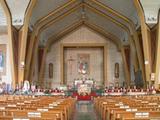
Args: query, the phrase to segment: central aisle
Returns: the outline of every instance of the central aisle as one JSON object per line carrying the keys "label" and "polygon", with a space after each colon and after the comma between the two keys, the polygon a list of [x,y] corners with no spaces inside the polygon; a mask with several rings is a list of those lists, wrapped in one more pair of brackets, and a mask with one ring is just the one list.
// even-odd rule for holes
{"label": "central aisle", "polygon": [[90,101],[77,101],[75,113],[74,118],[74,120],[101,120],[99,119],[98,119],[95,112],[93,107],[93,103]]}

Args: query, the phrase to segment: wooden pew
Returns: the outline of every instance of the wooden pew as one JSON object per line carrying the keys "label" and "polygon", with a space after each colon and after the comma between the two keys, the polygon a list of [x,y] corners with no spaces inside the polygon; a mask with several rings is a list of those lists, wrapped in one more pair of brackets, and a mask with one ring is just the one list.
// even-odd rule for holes
{"label": "wooden pew", "polygon": [[[0,115],[2,119],[10,119],[14,117],[23,117],[28,118],[28,112],[39,112],[41,116],[41,119],[49,119],[53,117],[57,118],[55,119],[58,120],[69,120],[72,118],[71,116],[73,112],[73,110],[75,106],[75,99],[71,98],[62,99],[61,97],[39,97],[35,98],[31,97],[22,97],[16,96],[16,99],[15,97],[5,96],[5,99],[1,100],[2,101],[0,104]],[[43,111],[45,109],[46,110],[45,106],[46,107],[48,107],[47,110],[48,111]],[[53,107],[50,107],[51,104],[54,104]],[[31,119],[30,116],[29,118]],[[43,110],[41,111],[39,110]],[[16,100],[18,101],[15,101]]]}
{"label": "wooden pew", "polygon": [[[159,116],[156,116],[160,110],[160,96],[143,96],[137,97],[131,96],[133,97],[127,96],[121,96],[119,97],[106,97],[96,98],[94,101],[95,108],[98,113],[100,116],[102,120],[116,120],[116,119],[120,118],[121,114],[124,115],[128,113],[130,113],[129,116],[131,113],[131,117],[125,118],[125,116],[123,116],[123,119],[129,120],[130,119],[139,119],[134,117],[133,113],[138,112],[149,112],[149,115],[151,115],[147,118],[146,119],[154,118],[158,118],[159,120]],[[127,111],[127,109],[136,109],[136,111]],[[122,105],[119,104],[122,103]],[[156,113],[155,114],[155,115],[152,114]],[[142,119],[142,118],[143,117],[139,118]],[[150,113],[151,112],[153,113]],[[117,117],[118,115],[118,118]]]}

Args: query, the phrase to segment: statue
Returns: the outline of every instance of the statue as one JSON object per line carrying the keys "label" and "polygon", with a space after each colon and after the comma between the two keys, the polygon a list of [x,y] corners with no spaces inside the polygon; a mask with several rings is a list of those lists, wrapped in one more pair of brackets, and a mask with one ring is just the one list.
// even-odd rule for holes
{"label": "statue", "polygon": [[89,54],[78,54],[78,73],[85,75],[83,74],[89,74],[89,62],[90,58]]}
{"label": "statue", "polygon": [[29,92],[30,88],[30,84],[28,80],[25,80],[24,83],[23,88],[23,92]]}
{"label": "statue", "polygon": [[85,62],[80,61],[79,63],[79,67],[78,72],[82,74],[86,74],[87,72],[88,64]]}

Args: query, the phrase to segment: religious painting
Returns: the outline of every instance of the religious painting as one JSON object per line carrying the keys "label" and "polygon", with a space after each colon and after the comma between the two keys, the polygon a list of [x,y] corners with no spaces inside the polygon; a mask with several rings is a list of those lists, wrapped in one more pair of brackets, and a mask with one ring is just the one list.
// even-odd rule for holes
{"label": "religious painting", "polygon": [[78,54],[78,73],[81,74],[89,74],[89,67],[90,59],[90,55],[88,54]]}
{"label": "religious painting", "polygon": [[6,73],[6,45],[4,44],[0,44],[0,75],[5,75]]}
{"label": "religious painting", "polygon": [[53,78],[53,63],[49,63],[49,78]]}

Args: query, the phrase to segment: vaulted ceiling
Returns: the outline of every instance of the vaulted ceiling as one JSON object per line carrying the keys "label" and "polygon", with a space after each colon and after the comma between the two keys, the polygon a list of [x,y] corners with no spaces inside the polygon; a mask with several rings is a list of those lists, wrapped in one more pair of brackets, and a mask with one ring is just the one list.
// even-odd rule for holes
{"label": "vaulted ceiling", "polygon": [[[98,27],[110,33],[120,39],[123,44],[128,44],[130,25],[124,20],[116,15],[117,14],[121,16],[124,16],[136,25],[136,28],[139,24],[138,16],[134,6],[133,1],[127,0],[119,0],[117,3],[117,0],[108,1],[104,0],[94,1],[96,0],[72,0],[72,3],[71,1],[67,0],[57,0],[59,1],[48,0],[47,3],[42,0],[38,0],[38,1],[34,9],[33,8],[33,13],[30,22],[30,28],[33,29],[38,21],[42,20],[47,22],[44,24],[50,24],[50,25],[41,31],[40,39],[40,44],[43,45],[53,36],[55,36],[60,32],[64,30],[73,24],[79,21],[83,21],[89,23]],[[56,22],[52,24],[49,23],[49,19]],[[55,13],[53,12],[58,11],[58,13],[53,14]],[[115,12],[115,14],[114,15],[111,11]],[[70,2],[71,2],[69,5],[66,4]],[[59,9],[62,8],[64,9]]]}
{"label": "vaulted ceiling", "polygon": [[[136,28],[140,27],[139,17],[138,19],[137,11],[134,5],[133,0],[38,0],[32,12],[32,17],[31,15],[29,26],[32,31],[41,23],[44,25],[40,29],[39,33],[40,37],[40,45],[45,45],[48,39],[52,39],[54,35],[55,37],[65,30],[70,26],[72,26],[78,22],[87,23],[93,26],[95,26],[101,29],[107,33],[109,33],[119,38],[122,44],[129,44],[128,40],[129,38],[129,34],[133,34],[132,33],[131,23]],[[27,8],[31,1],[32,0],[6,0],[6,4],[7,3],[12,15],[12,24],[18,29],[23,25],[25,13]],[[145,12],[146,21],[149,25],[153,26],[157,20],[156,16],[158,11],[160,7],[160,0],[152,0],[152,2],[149,0],[140,0],[141,3]],[[2,8],[0,5],[0,31],[2,31],[2,26],[6,26],[6,19]]]}

